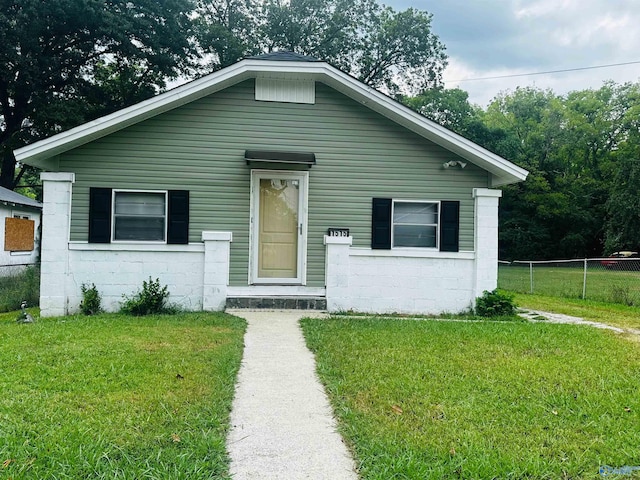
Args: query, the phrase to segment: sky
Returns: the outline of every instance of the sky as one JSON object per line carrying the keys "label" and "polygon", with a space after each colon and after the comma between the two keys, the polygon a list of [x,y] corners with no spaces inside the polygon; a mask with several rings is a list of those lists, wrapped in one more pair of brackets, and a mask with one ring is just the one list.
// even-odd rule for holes
{"label": "sky", "polygon": [[[432,13],[432,29],[446,47],[449,63],[444,75],[445,87],[466,89],[472,103],[485,107],[498,93],[528,86],[552,90],[561,95],[575,90],[598,89],[607,79],[619,83],[640,81],[640,0],[381,0],[398,11],[411,7]],[[490,77],[562,70],[623,63],[637,62],[631,65],[550,74],[472,81],[467,80]]]}

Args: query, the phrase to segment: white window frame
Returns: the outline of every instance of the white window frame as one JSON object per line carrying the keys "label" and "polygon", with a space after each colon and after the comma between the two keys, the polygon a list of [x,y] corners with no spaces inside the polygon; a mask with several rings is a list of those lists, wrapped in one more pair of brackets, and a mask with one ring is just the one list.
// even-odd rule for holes
{"label": "white window frame", "polygon": [[[112,191],[111,222],[111,243],[144,244],[167,244],[168,228],[168,190],[149,190],[127,189],[113,189]],[[137,193],[164,194],[165,201],[164,218],[164,240],[117,240],[115,237],[115,226],[116,212],[115,214],[116,197],[118,193]]]}
{"label": "white window frame", "polygon": [[[397,199],[392,199],[391,224],[391,249],[406,249],[426,251],[439,251],[440,245],[441,208],[441,201],[425,200]],[[430,204],[437,206],[437,219],[436,224],[417,224],[415,225],[436,226],[435,241],[435,247],[422,247],[400,246],[395,246],[395,227],[396,225],[394,221],[396,203]]]}

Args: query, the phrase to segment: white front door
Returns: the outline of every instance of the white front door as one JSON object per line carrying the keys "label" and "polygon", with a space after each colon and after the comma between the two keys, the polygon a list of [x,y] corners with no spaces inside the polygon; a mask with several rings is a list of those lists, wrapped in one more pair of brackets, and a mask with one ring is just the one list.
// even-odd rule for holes
{"label": "white front door", "polygon": [[308,173],[271,170],[253,170],[251,181],[252,209],[251,220],[251,253],[250,284],[305,284],[305,278],[307,183]]}

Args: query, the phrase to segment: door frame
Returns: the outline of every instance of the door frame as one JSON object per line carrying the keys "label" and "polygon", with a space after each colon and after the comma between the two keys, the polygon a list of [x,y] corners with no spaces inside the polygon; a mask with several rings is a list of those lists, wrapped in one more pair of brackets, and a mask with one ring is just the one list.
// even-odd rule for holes
{"label": "door frame", "polygon": [[[306,285],[307,253],[308,185],[309,171],[252,169],[251,174],[249,252],[248,281],[250,285]],[[299,194],[298,227],[297,278],[258,278],[258,250],[259,242],[258,237],[260,229],[259,222],[260,194],[259,190],[260,182],[264,178],[280,178],[288,180],[298,180],[300,185]]]}

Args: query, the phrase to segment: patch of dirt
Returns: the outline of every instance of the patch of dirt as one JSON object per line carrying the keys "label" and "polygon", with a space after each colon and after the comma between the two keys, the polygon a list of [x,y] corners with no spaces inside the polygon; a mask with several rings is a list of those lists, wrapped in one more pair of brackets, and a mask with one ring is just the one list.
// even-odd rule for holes
{"label": "patch of dirt", "polygon": [[563,324],[570,324],[587,325],[596,328],[604,329],[613,331],[617,333],[625,333],[640,334],[640,331],[632,330],[627,330],[598,322],[588,321],[582,318],[562,314],[547,312],[532,310],[522,310],[518,315],[532,322],[543,322]]}

